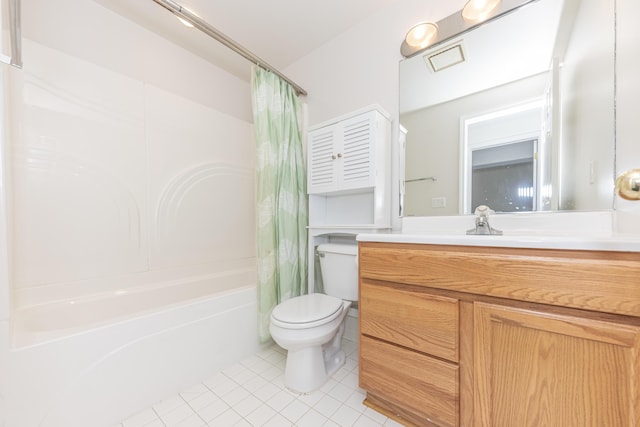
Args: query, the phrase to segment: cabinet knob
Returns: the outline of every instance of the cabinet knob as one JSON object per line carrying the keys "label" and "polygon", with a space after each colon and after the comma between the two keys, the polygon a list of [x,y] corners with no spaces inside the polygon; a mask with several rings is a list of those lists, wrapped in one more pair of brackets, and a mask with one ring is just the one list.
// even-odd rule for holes
{"label": "cabinet knob", "polygon": [[338,158],[341,158],[342,156],[341,152],[340,154],[339,152],[337,155]]}
{"label": "cabinet knob", "polygon": [[337,159],[336,155],[333,155],[331,156],[332,160],[336,160]]}

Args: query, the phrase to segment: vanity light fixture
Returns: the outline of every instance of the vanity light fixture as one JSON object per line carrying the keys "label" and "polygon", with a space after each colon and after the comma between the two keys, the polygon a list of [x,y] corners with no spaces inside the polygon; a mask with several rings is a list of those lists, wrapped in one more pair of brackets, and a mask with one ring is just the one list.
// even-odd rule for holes
{"label": "vanity light fixture", "polygon": [[483,21],[489,17],[491,12],[500,4],[501,0],[469,0],[463,8],[462,12],[462,16],[465,21],[470,22],[478,23]]}
{"label": "vanity light fixture", "polygon": [[410,28],[402,42],[400,50],[402,55],[406,58],[413,56],[427,49],[431,48],[506,14],[516,10],[527,4],[532,3],[539,0],[467,0],[464,8],[434,23],[424,22],[417,24]]}
{"label": "vanity light fixture", "polygon": [[425,48],[431,44],[437,39],[438,33],[438,28],[436,24],[428,22],[421,22],[411,27],[407,33],[403,42],[402,50],[408,49],[412,51],[417,51]]}

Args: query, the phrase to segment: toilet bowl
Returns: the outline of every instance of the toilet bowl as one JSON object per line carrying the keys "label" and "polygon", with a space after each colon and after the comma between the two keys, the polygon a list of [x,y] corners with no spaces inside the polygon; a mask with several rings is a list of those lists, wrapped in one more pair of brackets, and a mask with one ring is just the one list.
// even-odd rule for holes
{"label": "toilet bowl", "polygon": [[346,356],[340,345],[345,327],[346,316],[353,301],[357,300],[357,247],[353,245],[324,244],[318,246],[325,294],[315,293],[292,298],[277,305],[271,313],[270,332],[275,342],[287,351],[284,386],[296,392],[307,393],[320,388],[345,362]]}

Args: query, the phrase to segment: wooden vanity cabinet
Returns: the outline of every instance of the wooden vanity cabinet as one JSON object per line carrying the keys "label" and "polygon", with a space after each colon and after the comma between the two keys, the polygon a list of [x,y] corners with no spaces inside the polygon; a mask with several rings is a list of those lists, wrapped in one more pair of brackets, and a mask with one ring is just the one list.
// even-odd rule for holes
{"label": "wooden vanity cabinet", "polygon": [[[375,243],[360,243],[360,385],[367,393],[366,404],[407,425],[428,426],[640,426],[640,254],[629,253],[487,248]],[[479,270],[493,277],[473,280],[468,266],[499,266],[503,271]],[[601,287],[594,286],[594,277],[603,282]],[[462,258],[469,264],[456,266]],[[478,283],[485,283],[486,294]]]}

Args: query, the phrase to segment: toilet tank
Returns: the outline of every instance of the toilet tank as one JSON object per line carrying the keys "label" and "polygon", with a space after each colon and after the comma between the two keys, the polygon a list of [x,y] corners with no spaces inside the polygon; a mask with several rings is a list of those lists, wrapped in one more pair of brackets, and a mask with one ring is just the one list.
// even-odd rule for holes
{"label": "toilet tank", "polygon": [[318,245],[317,250],[320,261],[320,267],[324,290],[324,293],[344,300],[354,301],[358,301],[358,286],[357,245],[327,243]]}

